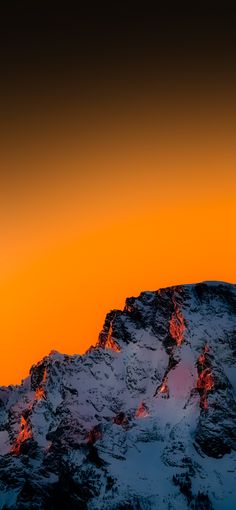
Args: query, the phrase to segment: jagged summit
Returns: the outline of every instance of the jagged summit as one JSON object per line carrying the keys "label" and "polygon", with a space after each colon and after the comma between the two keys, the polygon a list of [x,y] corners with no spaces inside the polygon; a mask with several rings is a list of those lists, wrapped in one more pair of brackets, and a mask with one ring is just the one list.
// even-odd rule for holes
{"label": "jagged summit", "polygon": [[53,351],[31,368],[29,377],[18,386],[0,388],[0,509],[79,509],[96,510],[142,509],[181,510],[186,508],[199,509],[232,510],[235,504],[236,430],[235,426],[236,412],[235,394],[236,388],[235,366],[236,362],[236,285],[219,282],[203,282],[198,284],[174,286],[151,292],[143,292],[137,297],[127,298],[123,311],[113,310],[107,314],[98,342],[83,355],[70,356]]}

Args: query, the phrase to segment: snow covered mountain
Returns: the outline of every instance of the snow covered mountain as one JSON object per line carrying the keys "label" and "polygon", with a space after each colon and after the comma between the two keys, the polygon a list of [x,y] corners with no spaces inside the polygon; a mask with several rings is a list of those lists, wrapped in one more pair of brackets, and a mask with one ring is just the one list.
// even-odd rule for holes
{"label": "snow covered mountain", "polygon": [[0,387],[0,509],[31,510],[42,509],[133,510],[183,510],[189,508],[196,510],[234,510],[236,503],[236,376],[236,285],[217,282],[205,282],[200,284],[171,287],[153,292],[142,292],[138,298],[128,298],[123,311],[113,310],[107,316],[96,346],[89,349],[85,355],[70,356],[52,352],[31,369],[29,377],[19,386]]}

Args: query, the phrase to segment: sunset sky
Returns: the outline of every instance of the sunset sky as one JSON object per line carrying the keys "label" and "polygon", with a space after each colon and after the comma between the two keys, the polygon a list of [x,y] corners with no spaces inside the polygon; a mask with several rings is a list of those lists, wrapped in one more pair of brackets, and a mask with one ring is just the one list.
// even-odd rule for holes
{"label": "sunset sky", "polygon": [[[111,63],[108,57],[97,74],[103,45],[98,56],[89,57],[81,67],[81,75],[74,71],[74,55],[69,65],[66,58],[43,80],[42,68],[34,69],[35,59],[29,54],[23,71],[17,73],[17,88],[10,78],[15,68],[5,75],[1,128],[0,247],[0,337],[1,341],[0,384],[19,383],[28,373],[30,366],[54,349],[68,353],[82,353],[96,341],[106,314],[111,308],[122,308],[126,297],[164,286],[208,280],[223,280],[236,283],[236,248],[235,231],[236,209],[236,166],[234,78],[229,53],[223,48],[220,61],[214,59],[211,51],[204,61],[203,45],[194,57],[180,46],[178,56],[171,54],[171,43],[156,61],[153,55],[138,61],[120,52]],[[6,49],[5,64],[12,49],[9,45]],[[68,45],[64,54],[71,55]],[[112,39],[115,48],[119,39]]]}

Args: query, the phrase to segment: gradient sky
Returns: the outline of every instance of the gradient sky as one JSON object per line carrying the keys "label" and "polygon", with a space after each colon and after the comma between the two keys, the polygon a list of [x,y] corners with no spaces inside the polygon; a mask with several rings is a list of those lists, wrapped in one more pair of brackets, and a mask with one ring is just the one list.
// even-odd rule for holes
{"label": "gradient sky", "polygon": [[[181,45],[179,61],[170,57],[171,44],[161,55],[161,61],[144,59],[133,67],[128,58],[122,67],[117,57],[111,68],[106,64],[94,82],[94,67],[87,63],[79,80],[77,73],[70,72],[58,87],[58,70],[63,74],[60,65],[47,80],[40,80],[41,73],[30,72],[34,67],[30,55],[23,74],[16,74],[21,86],[5,96],[1,127],[1,171],[0,206],[1,219],[0,242],[0,335],[1,341],[0,384],[18,383],[28,373],[30,366],[53,349],[69,353],[82,353],[96,341],[106,314],[110,309],[123,307],[126,297],[163,286],[215,279],[236,282],[235,200],[236,172],[234,81],[231,65],[220,68],[213,58],[205,61],[202,48],[193,64],[191,52],[186,55]],[[5,84],[13,85],[8,76]],[[229,55],[223,47],[222,56]]]}

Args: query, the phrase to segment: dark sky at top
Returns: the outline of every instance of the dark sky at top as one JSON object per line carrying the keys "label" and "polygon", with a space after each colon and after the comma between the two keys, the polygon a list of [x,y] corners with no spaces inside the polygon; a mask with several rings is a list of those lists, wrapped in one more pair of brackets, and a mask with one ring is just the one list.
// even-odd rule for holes
{"label": "dark sky at top", "polygon": [[150,7],[148,2],[142,3],[142,7],[126,1],[98,2],[94,5],[90,2],[74,2],[66,1],[62,3],[43,0],[25,1],[2,0],[0,7],[0,65],[1,73],[0,96],[2,117],[9,119],[11,114],[17,118],[19,109],[25,114],[37,108],[60,110],[87,104],[95,108],[100,103],[129,104],[135,97],[139,103],[141,98],[155,96],[162,100],[168,94],[172,101],[179,102],[179,90],[183,96],[192,95],[194,103],[196,93],[200,96],[204,94],[211,99],[214,94],[228,98],[234,95],[235,73],[235,28],[236,17],[233,11],[225,7],[208,11],[197,3],[186,8],[179,6],[173,10],[170,5]]}
{"label": "dark sky at top", "polygon": [[173,74],[182,73],[186,67],[205,66],[213,66],[216,70],[231,66],[234,53],[235,16],[232,10],[222,6],[218,11],[216,7],[208,12],[203,8],[191,6],[187,9],[179,7],[172,10],[170,6],[162,7],[157,4],[155,11],[145,2],[142,7],[123,1],[110,2],[107,6],[102,2],[97,2],[94,7],[91,2],[61,3],[42,0],[32,2],[20,0],[16,2],[9,0],[2,0],[0,10],[1,56],[2,72],[7,81],[36,73],[46,78],[53,75],[71,73],[81,77],[86,81],[90,75],[95,75],[100,69],[104,69],[109,73],[121,70],[153,68],[156,74],[161,74],[163,68],[173,68]]}

